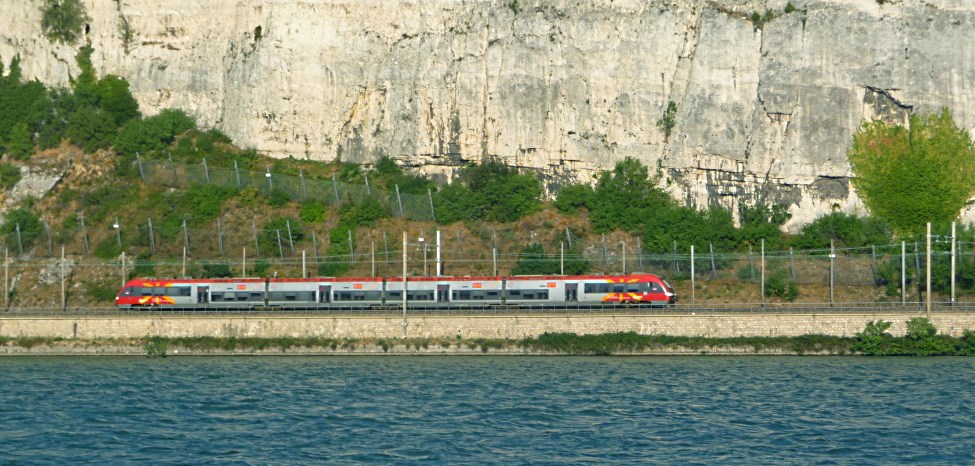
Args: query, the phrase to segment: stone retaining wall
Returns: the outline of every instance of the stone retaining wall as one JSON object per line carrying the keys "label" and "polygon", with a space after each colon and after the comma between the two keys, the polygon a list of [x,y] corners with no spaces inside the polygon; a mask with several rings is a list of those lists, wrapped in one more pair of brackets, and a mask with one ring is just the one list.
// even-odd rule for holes
{"label": "stone retaining wall", "polygon": [[[870,321],[885,320],[893,323],[891,334],[904,335],[906,320],[922,314],[891,313],[831,314],[749,313],[741,314],[606,315],[562,316],[529,315],[509,316],[420,316],[408,318],[407,335],[412,338],[498,338],[517,339],[549,332],[569,332],[579,334],[597,334],[632,331],[641,334],[711,337],[716,338],[754,336],[794,336],[810,334],[853,336]],[[144,316],[120,317],[62,317],[0,318],[0,337],[52,337],[85,339],[104,338],[136,338],[148,336],[179,337],[256,337],[261,338],[300,337],[385,339],[403,337],[402,317],[387,316],[278,316],[274,317]],[[932,315],[932,323],[943,333],[959,337],[965,329],[975,329],[975,313],[940,313]]]}

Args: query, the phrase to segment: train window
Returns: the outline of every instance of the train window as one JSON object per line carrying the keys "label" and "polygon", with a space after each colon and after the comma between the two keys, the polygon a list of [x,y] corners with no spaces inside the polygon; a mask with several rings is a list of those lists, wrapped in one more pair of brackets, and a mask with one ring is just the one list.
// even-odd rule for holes
{"label": "train window", "polygon": [[165,296],[167,288],[165,287],[155,287],[153,288],[152,289],[152,294],[155,296]]}
{"label": "train window", "polygon": [[511,297],[520,297],[522,293],[521,290],[508,290],[508,296]]}
{"label": "train window", "polygon": [[542,290],[544,291],[540,291],[537,295],[539,300],[548,300],[549,296],[549,291],[547,290]]}
{"label": "train window", "polygon": [[352,293],[347,291],[343,291],[341,292],[336,292],[335,295],[335,300],[338,301],[351,301],[352,299]]}
{"label": "train window", "polygon": [[171,296],[191,296],[191,287],[167,287],[165,294]]}
{"label": "train window", "polygon": [[613,284],[612,288],[612,292],[613,292],[617,293],[626,291],[626,285],[624,284]]}
{"label": "train window", "polygon": [[387,300],[400,300],[402,297],[402,292],[400,291],[388,291],[387,294]]}
{"label": "train window", "polygon": [[656,283],[651,283],[650,285],[652,293],[653,292],[660,292],[662,291],[660,286]]}
{"label": "train window", "polygon": [[490,298],[496,299],[500,297],[500,292],[496,291],[487,291],[487,297]]}
{"label": "train window", "polygon": [[641,288],[639,283],[630,283],[632,284],[627,284],[626,289],[627,292],[640,292]]}

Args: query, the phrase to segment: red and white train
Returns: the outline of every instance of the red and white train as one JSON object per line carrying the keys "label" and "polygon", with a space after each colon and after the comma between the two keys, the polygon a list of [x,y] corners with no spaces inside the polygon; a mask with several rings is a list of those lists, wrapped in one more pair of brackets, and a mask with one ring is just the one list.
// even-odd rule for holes
{"label": "red and white train", "polygon": [[[134,279],[125,284],[116,298],[116,306],[121,309],[253,310],[257,309],[312,310],[346,309],[388,309],[402,306],[404,285],[402,277],[368,278],[314,278],[300,279],[278,278],[202,279]],[[624,275],[468,277],[409,277],[406,286],[407,307],[414,309],[459,308],[479,309],[508,307],[513,308],[563,308],[620,305],[667,305],[676,303],[677,297],[669,283],[652,273]]]}

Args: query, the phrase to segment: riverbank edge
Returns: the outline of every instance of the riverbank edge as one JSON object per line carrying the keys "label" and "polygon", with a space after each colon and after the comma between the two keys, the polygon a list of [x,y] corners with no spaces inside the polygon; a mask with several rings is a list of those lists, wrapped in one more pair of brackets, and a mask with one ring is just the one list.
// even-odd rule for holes
{"label": "riverbank edge", "polygon": [[[761,356],[834,355],[856,355],[849,347],[855,339],[832,337],[827,345],[809,344],[809,340],[823,336],[785,337],[770,339],[759,338],[750,343],[734,342],[723,342],[718,339],[698,339],[694,345],[662,344],[643,347],[634,347],[612,341],[618,335],[602,335],[608,343],[597,347],[573,347],[553,348],[540,345],[535,339],[515,340],[510,339],[442,340],[410,339],[406,340],[339,340],[304,343],[278,339],[249,339],[219,338],[195,339],[188,344],[181,339],[150,337],[142,339],[65,339],[15,338],[0,342],[0,357],[33,356],[112,356],[173,357],[209,356],[594,356],[697,356],[704,355],[727,356],[757,355]],[[592,336],[580,337],[578,341]]]}

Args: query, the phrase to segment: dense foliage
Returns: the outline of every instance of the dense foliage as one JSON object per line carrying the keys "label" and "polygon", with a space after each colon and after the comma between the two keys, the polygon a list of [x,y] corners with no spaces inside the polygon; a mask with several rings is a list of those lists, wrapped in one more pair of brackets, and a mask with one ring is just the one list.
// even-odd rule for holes
{"label": "dense foliage", "polygon": [[459,176],[459,182],[455,182],[441,190],[434,197],[435,208],[438,215],[437,221],[447,224],[462,220],[482,220],[502,222],[513,222],[539,210],[542,191],[541,183],[535,175],[519,173],[517,169],[509,166],[496,159],[485,159],[480,164],[469,166],[462,170]]}
{"label": "dense foliage", "polygon": [[855,177],[853,182],[864,202],[873,214],[885,220],[900,234],[916,234],[922,230],[926,222],[949,222],[955,218],[975,192],[975,149],[968,134],[956,126],[950,113],[945,109],[941,113],[925,116],[911,115],[909,128],[880,121],[865,123],[855,134],[848,155]]}
{"label": "dense foliage", "polygon": [[89,20],[84,6],[80,0],[46,0],[40,10],[42,14],[41,25],[42,30],[49,41],[70,44],[77,42],[84,30],[85,22]]}
{"label": "dense foliage", "polygon": [[546,254],[544,245],[536,243],[530,243],[520,253],[518,261],[510,273],[514,275],[556,275],[562,273],[563,268],[566,275],[576,275],[588,273],[590,269],[590,264],[578,250],[573,249],[565,251],[564,257],[559,251],[553,254]]}

